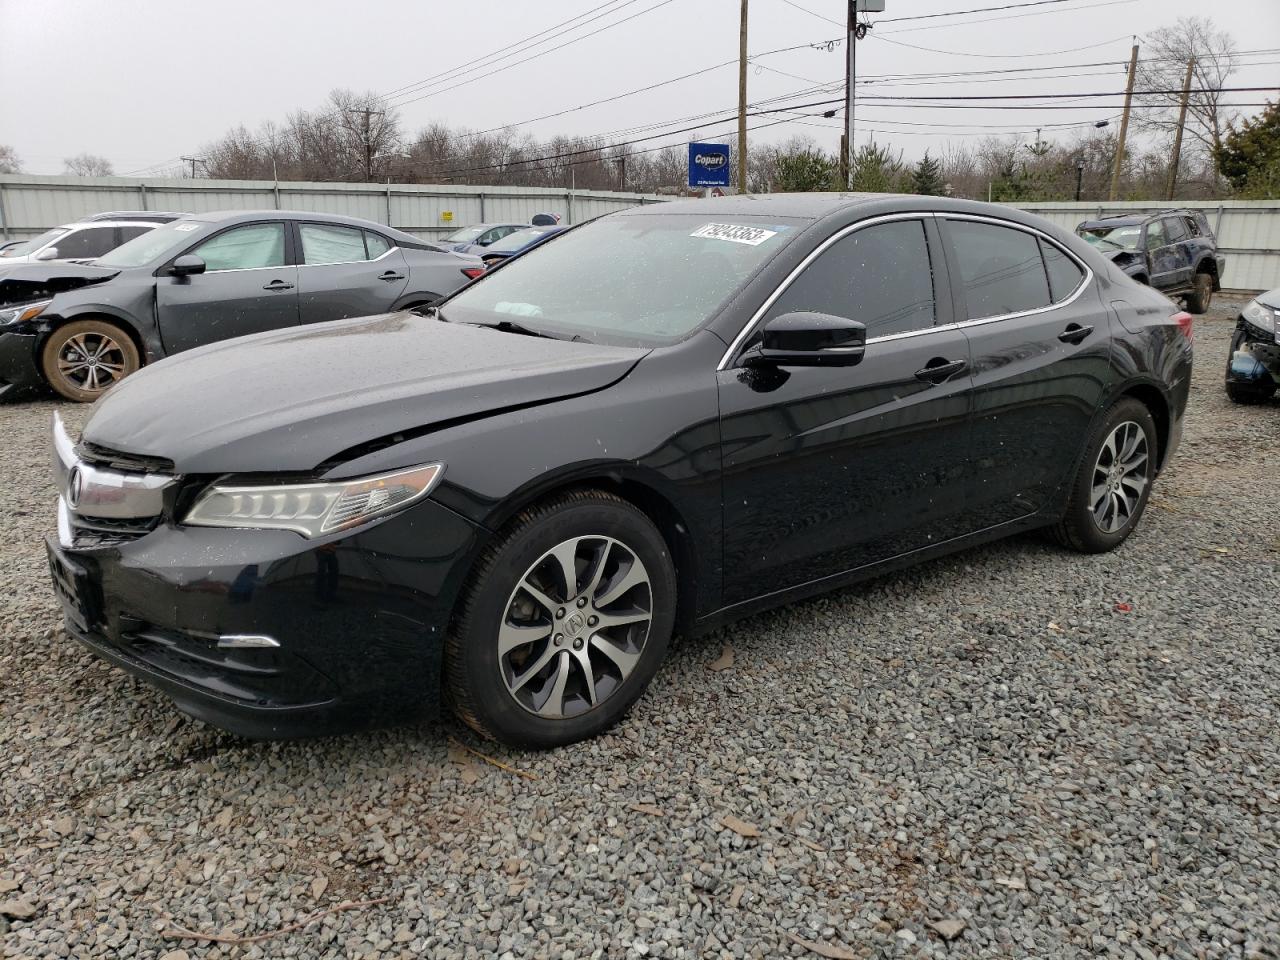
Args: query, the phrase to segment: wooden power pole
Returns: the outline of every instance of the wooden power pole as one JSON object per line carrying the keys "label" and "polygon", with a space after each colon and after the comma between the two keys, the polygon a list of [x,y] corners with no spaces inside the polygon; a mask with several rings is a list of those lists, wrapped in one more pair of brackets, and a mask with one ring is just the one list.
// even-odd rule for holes
{"label": "wooden power pole", "polygon": [[1132,47],[1122,116],[1114,168],[1108,197],[1109,201],[1115,201],[1118,197],[1131,104],[1132,94],[1135,82],[1136,68],[1139,50],[1139,46],[1135,43]]}
{"label": "wooden power pole", "polygon": [[747,134],[746,130],[747,86],[748,0],[741,0],[740,41],[739,98],[738,128],[737,169],[738,193],[747,193]]}
{"label": "wooden power pole", "polygon": [[1181,97],[1180,107],[1169,172],[1166,194],[1166,199],[1171,201],[1174,199],[1180,159],[1180,153],[1194,69],[1196,62],[1194,57],[1188,60]]}

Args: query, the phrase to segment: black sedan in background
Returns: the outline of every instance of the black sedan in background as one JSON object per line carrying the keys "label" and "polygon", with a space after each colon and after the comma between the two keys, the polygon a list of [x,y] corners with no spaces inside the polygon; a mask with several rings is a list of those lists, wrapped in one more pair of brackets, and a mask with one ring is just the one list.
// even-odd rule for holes
{"label": "black sedan in background", "polygon": [[205,344],[251,333],[427,305],[484,272],[476,257],[451,253],[385,226],[353,218],[289,211],[239,211],[185,216],[134,239],[89,264],[47,264],[17,266],[0,273],[0,398],[43,383],[70,400],[91,401],[146,363]]}
{"label": "black sedan in background", "polygon": [[1237,318],[1237,326],[1231,342],[1226,375],[1226,391],[1233,401],[1244,404],[1265,402],[1274,395],[1280,380],[1280,288],[1261,294],[1247,304]]}
{"label": "black sedan in background", "polygon": [[475,730],[510,743],[548,747],[600,733],[619,720],[657,672],[674,630],[693,635],[746,614],[965,547],[1042,526],[1075,551],[1110,551],[1129,537],[1181,435],[1192,357],[1191,318],[1122,273],[1081,239],[1013,208],[939,198],[818,194],[725,198],[645,206],[597,219],[519,257],[421,315],[404,312],[273,332],[192,351],[139,372],[98,403],[77,444],[55,423],[59,537],[48,544],[54,582],[71,634],[106,659],[158,686],[186,712],[247,735],[282,736],[403,718],[444,697]]}

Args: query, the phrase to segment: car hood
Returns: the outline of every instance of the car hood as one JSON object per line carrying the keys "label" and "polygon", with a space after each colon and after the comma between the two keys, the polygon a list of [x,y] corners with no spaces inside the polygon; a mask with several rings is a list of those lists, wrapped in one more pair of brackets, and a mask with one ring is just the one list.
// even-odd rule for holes
{"label": "car hood", "polygon": [[47,298],[58,293],[104,282],[118,275],[120,270],[83,264],[51,262],[36,264],[16,263],[10,267],[0,260],[0,305],[28,302]]}
{"label": "car hood", "polygon": [[1260,294],[1255,299],[1261,303],[1276,310],[1280,310],[1280,287]]}
{"label": "car hood", "polygon": [[600,390],[622,378],[647,351],[540,338],[439,321],[410,313],[395,313],[270,332],[216,344],[163,360],[128,378],[99,401],[83,431],[83,441],[116,451],[171,460],[179,473],[304,472],[347,459],[371,443],[543,403]]}

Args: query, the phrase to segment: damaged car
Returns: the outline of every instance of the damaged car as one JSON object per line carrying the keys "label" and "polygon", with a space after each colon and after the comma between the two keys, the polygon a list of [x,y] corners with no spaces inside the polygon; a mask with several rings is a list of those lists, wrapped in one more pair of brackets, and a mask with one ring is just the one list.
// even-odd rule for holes
{"label": "damaged car", "polygon": [[19,265],[0,273],[0,399],[45,386],[72,401],[91,402],[144,365],[188,349],[247,334],[428,305],[485,272],[477,257],[448,252],[400,231],[367,221],[316,213],[280,211],[235,211],[192,215],[154,228],[91,262]]}
{"label": "damaged car", "polygon": [[1226,391],[1231,400],[1243,404],[1261,403],[1270,399],[1275,393],[1280,380],[1280,287],[1261,294],[1249,302],[1240,312],[1230,346],[1225,382]]}
{"label": "damaged car", "polygon": [[1084,241],[1038,217],[1006,207],[937,197],[826,194],[728,197],[645,205],[592,220],[528,251],[431,308],[268,332],[191,351],[142,370],[96,404],[78,439],[54,423],[58,537],[48,543],[50,570],[70,634],[101,657],[158,687],[189,714],[248,736],[279,737],[406,720],[444,702],[481,734],[512,744],[547,748],[599,734],[620,720],[657,674],[674,632],[693,636],[754,612],[1032,528],[1048,528],[1065,548],[1094,553],[1116,548],[1137,529],[1153,485],[1178,446],[1190,384],[1193,319],[1155,291],[1134,284]]}
{"label": "damaged car", "polygon": [[1204,214],[1198,210],[1163,210],[1154,214],[1124,214],[1108,216],[1079,224],[1075,232],[1136,281],[1154,288],[1172,299],[1181,299],[1191,314],[1203,314],[1209,309],[1214,293],[1219,291],[1227,260],[1218,252],[1217,241]]}

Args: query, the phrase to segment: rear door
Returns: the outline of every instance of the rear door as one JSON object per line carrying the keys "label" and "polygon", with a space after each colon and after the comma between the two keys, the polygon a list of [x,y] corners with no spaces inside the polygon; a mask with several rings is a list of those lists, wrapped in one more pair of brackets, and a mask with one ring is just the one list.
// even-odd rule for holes
{"label": "rear door", "polygon": [[292,263],[286,221],[274,220],[235,226],[222,231],[182,252],[200,256],[206,263],[206,273],[182,277],[171,277],[162,271],[157,280],[157,312],[162,340],[167,354],[239,336],[298,324],[298,268]]}
{"label": "rear door", "polygon": [[973,368],[972,476],[966,497],[974,528],[984,528],[1029,516],[1052,507],[1063,483],[1071,476],[1088,428],[1111,383],[1109,318],[1082,264],[1047,237],[1014,223],[987,218],[949,216],[942,220],[959,312],[971,345]]}
{"label": "rear door", "polygon": [[300,254],[299,281],[299,310],[302,324],[384,313],[389,310],[405,289],[408,279],[408,270],[402,252],[383,236],[373,231],[338,224],[301,222],[296,224]]}
{"label": "rear door", "polygon": [[1179,285],[1179,264],[1177,251],[1169,242],[1164,220],[1158,219],[1150,222],[1146,227],[1144,247],[1147,253],[1151,271],[1150,282],[1153,287],[1163,290]]}
{"label": "rear door", "polygon": [[829,244],[765,310],[762,322],[786,312],[810,310],[856,319],[867,325],[865,359],[851,367],[746,367],[735,356],[718,375],[722,430],[725,602],[729,604],[828,577],[966,533],[962,519],[968,445],[969,349],[965,334],[953,326],[945,270],[931,217],[906,217],[865,225]]}
{"label": "rear door", "polygon": [[1183,218],[1176,216],[1162,218],[1170,251],[1170,261],[1173,265],[1175,283],[1179,286],[1190,284],[1193,271],[1193,259],[1192,240]]}

